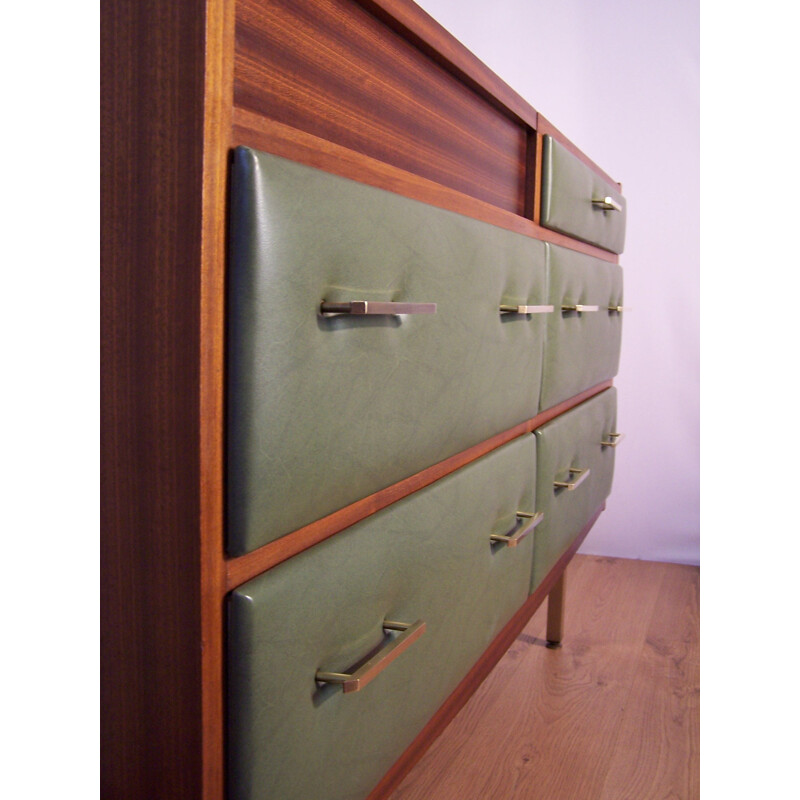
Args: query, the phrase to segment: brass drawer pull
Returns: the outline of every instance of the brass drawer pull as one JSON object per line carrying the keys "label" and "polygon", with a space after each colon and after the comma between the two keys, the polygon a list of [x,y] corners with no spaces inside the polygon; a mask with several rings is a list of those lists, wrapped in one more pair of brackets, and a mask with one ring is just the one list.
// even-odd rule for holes
{"label": "brass drawer pull", "polygon": [[511,535],[491,534],[490,540],[504,543],[509,547],[514,547],[518,544],[534,530],[542,521],[544,517],[543,512],[530,513],[517,511],[516,517],[529,519],[532,521],[527,526]]}
{"label": "brass drawer pull", "polygon": [[554,305],[500,305],[500,314],[531,314],[550,313],[554,311]]}
{"label": "brass drawer pull", "polygon": [[412,623],[408,623],[384,620],[382,627],[386,630],[402,631],[402,633],[387,644],[377,653],[352,674],[337,673],[318,670],[315,677],[318,682],[341,684],[344,693],[356,692],[362,689],[425,632],[426,624],[422,619]]}
{"label": "brass drawer pull", "polygon": [[599,305],[592,305],[574,304],[572,305],[562,305],[561,307],[562,311],[575,311],[580,313],[589,312],[595,312],[599,311]]}
{"label": "brass drawer pull", "polygon": [[590,468],[570,468],[567,472],[571,475],[579,475],[578,479],[573,481],[555,481],[554,486],[558,488],[564,488],[571,491],[577,488],[590,474]]}
{"label": "brass drawer pull", "polygon": [[628,312],[632,311],[632,307],[618,306],[608,306],[608,311],[612,313],[617,313]]}
{"label": "brass drawer pull", "polygon": [[592,204],[595,208],[605,210],[612,210],[620,212],[622,211],[622,206],[609,196],[607,196],[601,199],[592,199]]}
{"label": "brass drawer pull", "polygon": [[359,300],[339,303],[322,301],[320,305],[320,314],[325,315],[335,314],[364,315],[390,315],[413,314],[431,314],[436,313],[437,303],[411,303],[366,301]]}
{"label": "brass drawer pull", "polygon": [[624,433],[609,433],[607,439],[600,442],[601,446],[608,447],[615,447],[624,439],[625,435]]}

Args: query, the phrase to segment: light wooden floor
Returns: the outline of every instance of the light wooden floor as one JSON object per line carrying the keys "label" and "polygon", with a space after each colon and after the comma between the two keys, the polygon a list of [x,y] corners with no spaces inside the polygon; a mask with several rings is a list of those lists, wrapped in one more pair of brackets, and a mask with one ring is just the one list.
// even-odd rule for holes
{"label": "light wooden floor", "polygon": [[562,648],[553,651],[544,646],[546,603],[542,606],[488,678],[392,796],[392,800],[696,800],[699,796],[699,567],[588,556],[576,556],[567,571],[565,636]]}

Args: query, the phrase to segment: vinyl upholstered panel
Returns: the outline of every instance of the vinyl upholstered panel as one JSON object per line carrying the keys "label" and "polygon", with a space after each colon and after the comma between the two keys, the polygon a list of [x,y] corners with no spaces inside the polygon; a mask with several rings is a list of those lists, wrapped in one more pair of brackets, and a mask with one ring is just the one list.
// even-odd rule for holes
{"label": "vinyl upholstered panel", "polygon": [[[232,171],[231,238],[228,315],[228,375],[227,548],[234,556],[250,551],[536,415],[540,396],[545,314],[499,314],[501,304],[540,305],[548,298],[544,243],[388,192],[246,148],[236,149]],[[319,314],[321,300],[340,303],[357,300],[438,304],[436,314],[326,317]]]}
{"label": "vinyl upholstered panel", "polygon": [[[626,203],[617,186],[608,183],[593,170],[548,134],[543,139],[541,224],[545,227],[570,235],[616,253],[623,253],[626,227]],[[605,208],[598,203],[592,202],[610,198],[619,208]]]}
{"label": "vinyl upholstered panel", "polygon": [[[612,387],[553,420],[535,431],[537,442],[537,499],[540,511],[544,513],[543,521],[536,531],[531,592],[537,587],[610,493],[612,484],[616,448],[600,444],[616,431],[616,389]],[[555,481],[566,482],[579,479],[577,474],[569,475],[569,469],[588,469],[590,474],[573,490],[554,487]]]}
{"label": "vinyl upholstered panel", "polygon": [[[623,312],[609,310],[610,306],[616,309],[622,305],[623,291],[623,271],[621,267],[559,246],[548,244],[549,301],[556,309],[555,313],[547,315],[547,329],[540,408],[544,410],[616,375],[619,367]],[[587,311],[561,310],[565,306],[585,305],[597,309]]]}
{"label": "vinyl upholstered panel", "polygon": [[[527,434],[237,588],[230,597],[228,624],[228,798],[236,800],[362,800],[395,761],[528,596],[535,531],[514,547],[490,542],[491,534],[507,534],[518,529],[517,511],[534,511],[535,436]],[[362,690],[345,694],[340,687],[315,681],[316,670],[345,672],[384,643],[382,621],[426,622],[427,631]]]}

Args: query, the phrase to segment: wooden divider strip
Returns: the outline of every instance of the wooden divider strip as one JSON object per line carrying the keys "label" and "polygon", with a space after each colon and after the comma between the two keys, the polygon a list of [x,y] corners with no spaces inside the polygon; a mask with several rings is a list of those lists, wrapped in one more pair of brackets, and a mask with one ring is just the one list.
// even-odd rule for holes
{"label": "wooden divider strip", "polygon": [[495,449],[526,433],[530,433],[550,420],[610,387],[613,381],[607,380],[539,414],[535,417],[411,476],[265,545],[250,553],[228,560],[226,566],[227,578],[224,592],[229,591],[267,570],[399,500],[446,476]]}
{"label": "wooden divider strip", "polygon": [[202,212],[202,239],[200,261],[200,382],[199,455],[200,597],[202,757],[202,800],[221,800],[225,792],[224,737],[224,616],[220,593],[224,593],[226,575],[224,545],[224,395],[225,265],[227,221],[228,178],[233,90],[234,6],[225,0],[208,0],[206,7]]}

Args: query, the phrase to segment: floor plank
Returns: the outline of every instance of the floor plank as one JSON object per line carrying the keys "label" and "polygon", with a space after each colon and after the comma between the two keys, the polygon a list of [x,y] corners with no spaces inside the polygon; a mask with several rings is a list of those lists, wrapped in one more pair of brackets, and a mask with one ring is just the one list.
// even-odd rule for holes
{"label": "floor plank", "polygon": [[623,724],[600,800],[651,800],[697,798],[699,792],[699,571],[685,568],[673,568],[666,573],[648,632],[639,670],[635,678]]}
{"label": "floor plank", "polygon": [[398,788],[391,800],[484,800],[491,797],[513,800],[613,800],[655,798],[691,800],[696,797],[697,713],[697,568],[579,555],[568,568],[564,646],[554,651],[544,647],[546,608],[540,609],[478,691]]}

